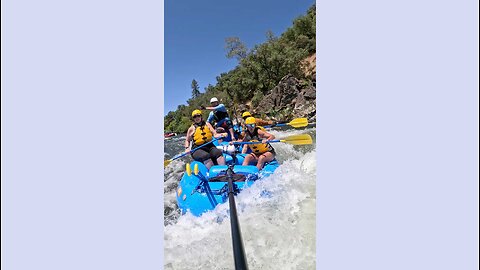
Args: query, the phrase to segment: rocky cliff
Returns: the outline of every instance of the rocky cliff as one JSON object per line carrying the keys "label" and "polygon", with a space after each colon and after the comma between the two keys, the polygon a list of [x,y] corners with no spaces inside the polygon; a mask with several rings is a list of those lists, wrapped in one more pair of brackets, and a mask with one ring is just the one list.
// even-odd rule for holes
{"label": "rocky cliff", "polygon": [[272,120],[282,122],[291,120],[295,118],[303,117],[308,118],[309,122],[316,122],[316,117],[316,53],[306,58],[300,63],[305,79],[299,79],[290,74],[283,77],[280,81],[277,86],[270,90],[254,107],[251,102],[239,105],[237,109],[240,116],[243,111],[249,111],[259,116]]}
{"label": "rocky cliff", "polygon": [[316,106],[316,92],[315,83],[307,80],[300,80],[291,75],[287,75],[281,79],[281,80],[277,86],[271,90],[269,92],[253,110],[254,113],[259,114],[264,114],[269,118],[276,121],[288,121],[294,118],[305,117],[309,119],[309,121],[315,121]]}

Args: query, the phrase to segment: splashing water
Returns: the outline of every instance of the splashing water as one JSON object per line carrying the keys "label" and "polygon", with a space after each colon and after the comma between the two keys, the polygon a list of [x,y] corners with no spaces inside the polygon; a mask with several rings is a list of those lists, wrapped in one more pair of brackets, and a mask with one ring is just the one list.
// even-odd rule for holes
{"label": "splashing water", "polygon": [[[316,171],[315,146],[296,146],[280,143],[274,145],[281,166],[270,176],[254,183],[250,188],[244,190],[235,198],[247,261],[250,269],[315,269],[315,179]],[[181,216],[176,204],[175,191],[184,170],[186,162],[191,162],[190,157],[172,162],[165,170],[165,217],[164,238],[165,269],[233,269],[234,265],[231,238],[228,203],[218,205],[216,209],[199,217],[188,214]],[[271,131],[278,139],[294,134],[309,133],[314,139],[315,129],[305,129],[307,130]],[[173,147],[166,144],[166,152]],[[183,140],[175,142],[183,145]],[[178,153],[168,153],[173,156]]]}

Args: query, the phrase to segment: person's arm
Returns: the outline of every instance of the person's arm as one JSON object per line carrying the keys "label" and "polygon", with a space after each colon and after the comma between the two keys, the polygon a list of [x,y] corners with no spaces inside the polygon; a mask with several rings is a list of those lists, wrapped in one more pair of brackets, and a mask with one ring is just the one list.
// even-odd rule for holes
{"label": "person's arm", "polygon": [[263,126],[272,125],[273,123],[273,121],[266,121],[262,119],[258,118],[255,118],[255,124],[257,124],[257,126]]}
{"label": "person's arm", "polygon": [[192,131],[193,127],[190,127],[187,131],[187,133],[184,145],[185,149],[185,152],[188,152],[190,148],[190,143],[192,139]]}
{"label": "person's arm", "polygon": [[210,112],[206,122],[209,123],[210,123],[214,120],[214,116],[213,112]]}
{"label": "person's arm", "polygon": [[[245,132],[242,132],[241,134],[242,138],[243,139],[237,140],[241,142],[245,142],[247,141],[247,137]],[[248,145],[244,144],[246,145],[243,145],[242,150],[242,154],[245,154],[246,153],[248,149]]]}
{"label": "person's arm", "polygon": [[230,134],[233,141],[235,138],[233,128],[229,128]]}
{"label": "person's arm", "polygon": [[262,126],[269,125],[269,122],[259,118],[254,119],[256,120],[256,125],[258,126]]}
{"label": "person's arm", "polygon": [[225,104],[220,104],[215,107],[206,107],[206,109],[211,110],[216,110],[225,111],[226,113],[226,109],[224,105]]}
{"label": "person's arm", "polygon": [[258,132],[259,136],[263,138],[262,143],[266,143],[264,142],[275,139],[275,136],[274,135],[269,133],[262,130],[258,130]]}

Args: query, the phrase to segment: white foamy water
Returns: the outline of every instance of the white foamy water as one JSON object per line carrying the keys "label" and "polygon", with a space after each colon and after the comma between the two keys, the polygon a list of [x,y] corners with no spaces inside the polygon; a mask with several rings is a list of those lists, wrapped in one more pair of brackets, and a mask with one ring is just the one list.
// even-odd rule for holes
{"label": "white foamy water", "polygon": [[[235,197],[247,262],[250,269],[315,269],[315,182],[316,166],[314,146],[293,146],[282,142],[274,145],[281,166],[270,176],[254,183],[252,187],[243,191]],[[188,214],[181,216],[176,206],[175,189],[189,159],[172,162],[166,169],[165,192],[165,225],[164,253],[165,269],[234,269],[228,203],[220,205],[213,211],[197,217]],[[310,133],[314,138],[314,129],[272,132],[279,139],[293,134]],[[269,196],[261,195],[268,190]]]}

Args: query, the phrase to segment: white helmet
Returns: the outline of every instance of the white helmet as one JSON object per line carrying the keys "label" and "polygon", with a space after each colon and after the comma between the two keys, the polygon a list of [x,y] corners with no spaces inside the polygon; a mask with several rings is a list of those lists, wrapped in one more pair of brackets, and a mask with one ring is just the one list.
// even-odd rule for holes
{"label": "white helmet", "polygon": [[216,97],[212,97],[214,98],[211,98],[210,103],[217,102],[218,102],[218,99]]}

